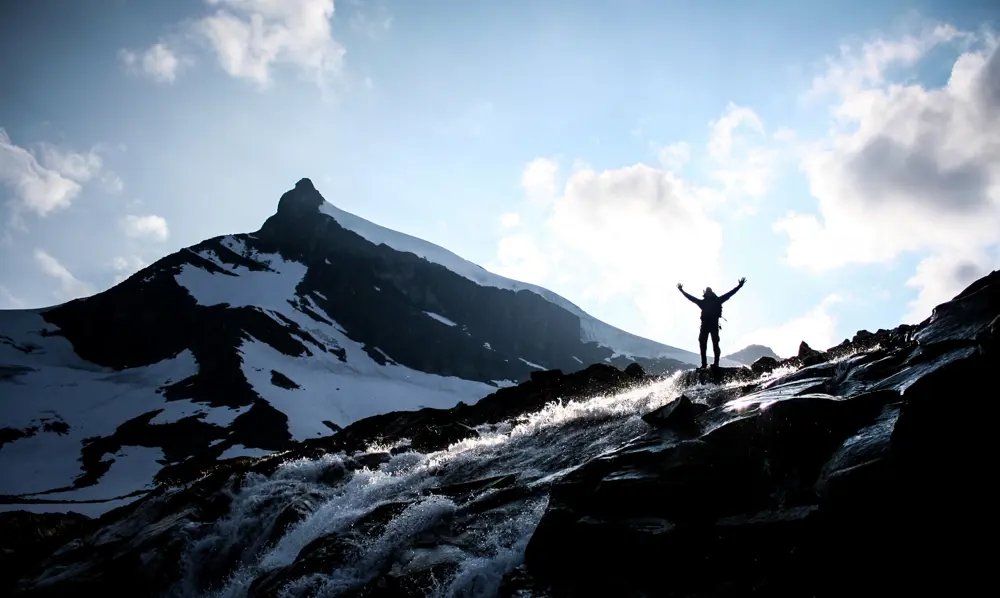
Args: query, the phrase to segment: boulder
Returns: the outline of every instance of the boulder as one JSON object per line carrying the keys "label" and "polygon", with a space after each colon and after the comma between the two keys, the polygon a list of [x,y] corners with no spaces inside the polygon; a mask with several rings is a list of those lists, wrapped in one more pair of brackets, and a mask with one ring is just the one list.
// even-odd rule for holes
{"label": "boulder", "polygon": [[633,362],[626,367],[624,371],[626,375],[634,380],[639,381],[645,380],[647,375],[645,371],[639,363]]}
{"label": "boulder", "polygon": [[763,356],[753,362],[750,367],[753,372],[761,375],[769,373],[779,367],[779,361],[773,357]]}
{"label": "boulder", "polygon": [[709,409],[707,405],[692,402],[690,398],[683,394],[675,400],[657,409],[642,416],[643,420],[652,426],[670,428],[681,430],[688,429],[695,425],[695,418]]}

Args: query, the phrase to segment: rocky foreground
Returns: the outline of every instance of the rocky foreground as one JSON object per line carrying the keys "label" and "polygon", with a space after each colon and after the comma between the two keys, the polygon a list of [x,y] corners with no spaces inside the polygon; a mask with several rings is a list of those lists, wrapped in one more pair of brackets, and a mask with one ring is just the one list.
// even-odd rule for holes
{"label": "rocky foreground", "polygon": [[[370,596],[483,595],[520,596],[831,596],[943,592],[954,596],[986,592],[993,538],[993,465],[987,453],[1000,361],[1000,272],[994,272],[970,286],[921,325],[865,333],[821,353],[803,345],[797,357],[783,361],[763,357],[750,368],[683,372],[674,383],[648,377],[637,365],[624,372],[604,365],[569,374],[542,371],[520,386],[503,389],[471,406],[388,414],[362,420],[329,437],[308,441],[281,455],[209,465],[191,459],[164,473],[162,486],[147,497],[93,520],[73,515],[0,514],[0,590],[4,595],[57,596],[94,592],[104,596],[205,595],[225,586],[229,596]],[[552,401],[581,401],[624,392],[653,394],[667,383],[680,397],[635,416],[607,411],[556,427],[502,427]],[[364,472],[379,471],[389,477],[408,460],[422,464],[420,478],[408,473],[391,493],[354,489]],[[511,435],[501,449],[462,460],[447,451],[461,441],[483,445],[505,428]],[[469,563],[490,561],[489,576]],[[341,504],[351,496],[366,497],[356,505]]]}

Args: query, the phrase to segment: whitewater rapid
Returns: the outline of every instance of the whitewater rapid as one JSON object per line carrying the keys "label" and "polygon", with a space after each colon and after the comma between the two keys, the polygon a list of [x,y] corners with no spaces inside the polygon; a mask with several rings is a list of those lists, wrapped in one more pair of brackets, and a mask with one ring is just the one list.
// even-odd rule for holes
{"label": "whitewater rapid", "polygon": [[[368,582],[391,561],[401,574],[411,567],[421,569],[432,563],[452,563],[458,567],[448,579],[436,579],[428,595],[439,598],[496,595],[503,575],[520,565],[527,544],[547,505],[546,493],[506,511],[501,507],[481,516],[487,519],[460,542],[404,552],[409,540],[455,512],[456,504],[446,496],[421,494],[426,489],[500,475],[518,474],[518,485],[535,486],[551,482],[585,462],[644,434],[650,428],[640,417],[679,396],[678,376],[613,395],[575,401],[570,397],[511,421],[478,427],[479,436],[458,442],[441,451],[424,454],[396,446],[371,446],[364,452],[375,453],[396,449],[397,454],[374,469],[364,468],[348,474],[349,480],[332,487],[319,481],[324,472],[343,464],[344,454],[328,454],[317,460],[303,459],[286,462],[271,475],[248,474],[235,494],[229,512],[189,546],[182,565],[184,574],[172,594],[186,597],[243,598],[255,579],[293,563],[304,547],[315,539],[346,530],[376,508],[393,503],[410,502],[375,536],[365,538],[349,564],[329,571],[311,573],[287,584],[280,595],[295,598],[307,596],[334,597]],[[237,567],[222,588],[199,589],[197,580],[216,555],[231,553],[235,547],[238,552]],[[266,532],[283,508],[294,502],[309,514],[266,547]],[[699,389],[685,388],[687,395],[695,397]]]}

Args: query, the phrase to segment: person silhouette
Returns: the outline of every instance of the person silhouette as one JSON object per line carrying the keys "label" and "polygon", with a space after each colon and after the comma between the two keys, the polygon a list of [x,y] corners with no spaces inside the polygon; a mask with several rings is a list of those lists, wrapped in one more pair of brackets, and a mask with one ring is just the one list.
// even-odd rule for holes
{"label": "person silhouette", "polygon": [[703,298],[699,299],[684,291],[683,284],[678,283],[677,287],[685,297],[700,307],[701,311],[701,323],[699,335],[699,343],[701,362],[701,369],[707,368],[707,340],[710,335],[713,343],[714,360],[713,367],[718,368],[721,355],[719,343],[719,320],[722,315],[722,304],[732,297],[746,283],[746,278],[742,277],[735,288],[720,296],[716,295],[710,287],[706,287],[703,293]]}

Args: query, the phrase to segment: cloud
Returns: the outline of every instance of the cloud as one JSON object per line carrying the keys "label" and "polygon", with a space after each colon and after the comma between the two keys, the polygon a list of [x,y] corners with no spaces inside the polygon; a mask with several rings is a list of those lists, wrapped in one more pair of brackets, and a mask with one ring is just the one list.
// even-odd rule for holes
{"label": "cloud", "polygon": [[272,68],[281,63],[293,66],[324,89],[332,77],[341,71],[345,48],[332,37],[331,21],[334,13],[334,0],[205,0],[216,9],[214,13],[197,21],[194,30],[208,42],[223,69],[231,76],[254,81],[261,89],[272,85]]}
{"label": "cloud", "polygon": [[108,172],[101,177],[101,183],[106,192],[113,194],[121,193],[124,188],[124,183],[118,175]]}
{"label": "cloud", "polygon": [[120,50],[119,57],[126,66],[130,73],[145,76],[159,83],[174,83],[182,65],[182,61],[173,49],[163,42],[159,42],[138,53],[125,49]]}
{"label": "cloud", "polygon": [[46,216],[51,213],[68,207],[82,189],[80,184],[54,169],[43,167],[33,154],[26,149],[14,144],[4,129],[0,128],[0,179],[6,185],[14,190],[19,203],[19,208],[30,210],[41,216]]}
{"label": "cloud", "polygon": [[[743,195],[756,198],[765,195],[771,188],[779,163],[779,151],[768,143],[766,130],[761,120],[753,110],[729,102],[723,115],[710,123],[710,134],[707,148],[709,157],[716,163],[711,174],[722,184],[729,195]],[[782,135],[788,134],[782,130]]]}
{"label": "cloud", "polygon": [[128,237],[135,238],[145,238],[161,242],[166,241],[169,237],[169,228],[166,219],[157,215],[127,215],[122,222],[125,233]]}
{"label": "cloud", "polygon": [[643,333],[664,338],[682,330],[695,339],[697,319],[673,286],[682,279],[695,284],[714,283],[719,272],[722,232],[720,225],[710,218],[698,189],[689,186],[671,172],[641,164],[600,172],[578,163],[560,190],[555,184],[556,162],[540,157],[527,165],[521,179],[528,202],[542,211],[541,219],[525,224],[536,230],[513,233],[500,239],[495,260],[486,267],[504,276],[548,286],[559,292],[603,302],[620,300],[633,301],[643,319]]}
{"label": "cloud", "polygon": [[991,37],[957,57],[945,86],[929,89],[917,84],[890,83],[888,75],[895,68],[916,65],[930,49],[952,41],[969,44],[974,35],[941,26],[898,41],[877,40],[864,45],[859,53],[843,49],[844,59],[815,81],[810,95],[833,93],[838,98],[833,110],[836,128],[830,136],[809,147],[801,163],[818,206],[818,214],[791,212],[773,227],[788,236],[787,261],[794,266],[821,272],[846,265],[886,262],[905,252],[929,252],[935,255],[948,255],[983,249],[1000,241],[1000,53]]}
{"label": "cloud", "polygon": [[69,207],[83,189],[83,185],[98,178],[108,192],[120,191],[123,185],[121,179],[113,172],[104,168],[103,161],[96,147],[84,152],[72,150],[47,143],[39,143],[37,153],[15,144],[4,129],[0,126],[0,181],[14,191],[13,200],[7,203],[12,212],[12,222],[21,224],[21,213],[28,210],[42,217]]}
{"label": "cloud", "polygon": [[123,281],[133,274],[149,265],[145,260],[138,256],[132,255],[127,256],[117,256],[111,261],[111,266],[117,273],[114,279],[114,283],[117,284]]}
{"label": "cloud", "polygon": [[53,294],[62,301],[68,301],[93,294],[94,290],[93,286],[88,283],[78,279],[64,266],[55,258],[39,248],[34,254],[35,262],[44,274],[56,279],[59,283],[59,289]]}
{"label": "cloud", "polygon": [[501,215],[500,219],[500,223],[503,228],[516,228],[520,223],[520,214],[517,212],[509,212]]}
{"label": "cloud", "polygon": [[840,295],[832,294],[824,298],[820,303],[804,314],[775,327],[757,329],[743,336],[733,347],[740,348],[753,344],[761,344],[769,347],[780,356],[789,357],[797,354],[800,343],[804,341],[812,347],[819,350],[825,350],[839,343],[841,339],[837,337],[837,321],[830,312],[830,307],[844,300]]}
{"label": "cloud", "polygon": [[539,157],[531,161],[525,168],[522,175],[521,182],[529,200],[537,202],[544,202],[550,200],[555,196],[557,188],[556,177],[558,173],[558,163],[552,159]]}

